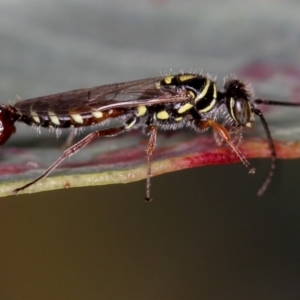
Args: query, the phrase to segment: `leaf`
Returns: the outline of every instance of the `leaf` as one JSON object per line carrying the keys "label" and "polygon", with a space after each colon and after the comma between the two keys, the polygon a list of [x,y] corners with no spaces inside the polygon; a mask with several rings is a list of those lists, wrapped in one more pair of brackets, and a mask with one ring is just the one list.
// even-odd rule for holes
{"label": "leaf", "polygon": [[[25,190],[24,193],[32,193],[64,188],[134,182],[146,178],[147,170],[146,157],[147,137],[142,137],[139,132],[134,132],[115,138],[103,139],[95,142],[80,151],[57,168],[49,177],[42,180]],[[154,176],[165,173],[199,166],[240,162],[238,158],[227,145],[217,146],[210,133],[191,136],[191,133],[175,132],[170,134],[163,133],[158,139],[158,144],[153,156],[152,171]],[[42,145],[35,147],[27,147],[21,145],[17,146],[2,147],[1,151],[0,180],[0,196],[12,195],[12,190],[27,183],[47,169],[63,152],[60,148]],[[247,158],[270,157],[268,144],[264,139],[250,138],[245,140],[239,148]],[[277,157],[284,159],[300,157],[300,142],[276,142]]]}

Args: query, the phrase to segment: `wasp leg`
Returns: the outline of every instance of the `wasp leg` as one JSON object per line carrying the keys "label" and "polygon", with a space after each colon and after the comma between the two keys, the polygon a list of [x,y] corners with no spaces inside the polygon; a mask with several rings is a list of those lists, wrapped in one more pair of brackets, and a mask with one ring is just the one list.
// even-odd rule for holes
{"label": "wasp leg", "polygon": [[46,177],[65,159],[73,155],[84,147],[88,144],[93,140],[100,137],[112,137],[120,134],[127,130],[126,129],[123,125],[122,127],[114,128],[107,129],[98,131],[91,133],[81,140],[66,150],[64,151],[63,155],[59,158],[41,175],[35,179],[23,186],[12,191],[15,194],[19,193],[18,192],[23,190],[34,184],[40,180]]}
{"label": "wasp leg", "polygon": [[71,128],[67,138],[63,145],[61,147],[62,150],[69,149],[67,148],[71,147],[73,140],[74,142],[75,134],[75,130],[76,130],[75,128]]}
{"label": "wasp leg", "polygon": [[[232,127],[234,128],[229,128],[228,132],[231,136],[232,137],[233,135],[233,138],[231,138],[233,144],[237,147],[239,147],[239,146],[243,140],[243,128],[241,127]],[[221,146],[224,142],[224,140],[220,137],[219,133],[215,130],[213,132],[214,138],[217,144],[217,145]],[[226,128],[226,124],[221,125]]]}
{"label": "wasp leg", "polygon": [[153,125],[149,125],[147,128],[147,132],[150,136],[147,151],[146,149],[147,157],[147,172],[146,191],[146,195],[145,200],[148,202],[152,201],[151,197],[150,196],[150,190],[152,173],[151,168],[151,158],[156,145],[157,131],[157,127]]}
{"label": "wasp leg", "polygon": [[208,120],[204,121],[203,120],[198,122],[197,126],[201,129],[199,130],[204,130],[210,127],[211,127],[218,133],[219,137],[229,145],[239,158],[244,165],[246,167],[249,169],[249,173],[253,174],[254,172],[255,174],[255,168],[250,164],[246,158],[236,146],[233,142],[229,133],[225,127],[218,123],[212,120]]}

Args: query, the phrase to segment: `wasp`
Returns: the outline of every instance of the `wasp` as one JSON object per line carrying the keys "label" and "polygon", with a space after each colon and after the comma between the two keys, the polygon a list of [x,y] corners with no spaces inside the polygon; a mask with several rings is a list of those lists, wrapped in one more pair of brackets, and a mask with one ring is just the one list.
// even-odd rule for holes
{"label": "wasp", "polygon": [[226,79],[222,90],[218,90],[215,81],[209,76],[193,73],[183,73],[179,74],[120,83],[104,85],[92,88],[80,89],[62,93],[19,101],[13,105],[6,105],[0,104],[0,145],[4,144],[15,131],[15,121],[31,125],[58,129],[67,128],[78,128],[98,124],[102,124],[109,120],[117,120],[119,125],[98,130],[92,132],[70,147],[46,170],[38,177],[23,186],[12,191],[16,194],[46,177],[65,159],[73,155],[94,140],[103,137],[113,137],[134,130],[139,129],[145,134],[149,136],[147,151],[147,159],[146,201],[150,201],[151,158],[155,148],[157,134],[157,130],[178,130],[184,127],[188,127],[199,133],[212,128],[218,143],[223,142],[227,143],[236,154],[244,165],[249,169],[249,173],[254,173],[255,170],[238,148],[239,141],[236,142],[232,136],[238,133],[241,138],[243,128],[250,127],[254,121],[254,115],[258,116],[264,128],[271,153],[271,166],[267,177],[258,192],[259,195],[263,194],[270,182],[276,166],[276,153],[274,143],[266,120],[257,105],[300,106],[300,103],[285,102],[263,99],[253,99],[251,89],[242,81],[235,78]]}

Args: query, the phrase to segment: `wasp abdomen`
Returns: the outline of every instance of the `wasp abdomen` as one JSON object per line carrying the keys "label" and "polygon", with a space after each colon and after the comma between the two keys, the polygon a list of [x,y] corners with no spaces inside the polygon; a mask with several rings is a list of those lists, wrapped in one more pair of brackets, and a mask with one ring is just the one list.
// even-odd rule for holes
{"label": "wasp abdomen", "polygon": [[106,111],[102,111],[83,107],[80,107],[77,109],[70,110],[66,112],[63,106],[59,110],[59,106],[55,106],[47,105],[38,101],[29,103],[26,101],[21,101],[23,102],[16,103],[14,107],[20,115],[20,121],[29,125],[34,125],[44,127],[64,128],[75,127],[79,127],[88,126],[100,123],[104,121],[109,118],[115,118],[124,114],[124,109],[110,109]]}

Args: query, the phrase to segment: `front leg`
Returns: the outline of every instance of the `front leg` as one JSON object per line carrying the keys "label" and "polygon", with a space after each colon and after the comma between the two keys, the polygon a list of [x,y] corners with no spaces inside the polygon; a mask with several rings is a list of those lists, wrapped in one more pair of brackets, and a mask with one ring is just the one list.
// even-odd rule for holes
{"label": "front leg", "polygon": [[220,124],[213,120],[197,120],[193,125],[201,131],[204,131],[211,127],[212,127],[221,140],[226,142],[233,150],[245,166],[245,167],[249,168],[249,173],[253,174],[254,172],[255,174],[255,168],[253,168],[246,158],[232,141],[230,134],[226,128]]}

